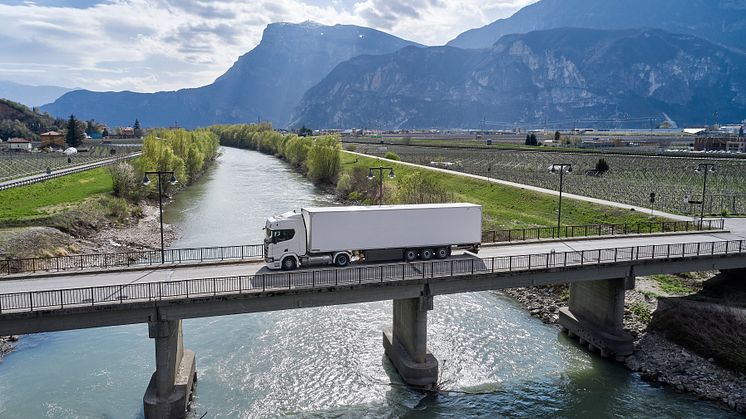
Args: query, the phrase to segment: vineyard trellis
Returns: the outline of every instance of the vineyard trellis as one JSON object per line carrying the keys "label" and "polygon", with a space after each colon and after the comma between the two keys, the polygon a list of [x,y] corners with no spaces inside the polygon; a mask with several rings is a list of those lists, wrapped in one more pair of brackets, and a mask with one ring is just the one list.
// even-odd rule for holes
{"label": "vineyard trellis", "polygon": [[[707,196],[702,199],[702,175],[694,171],[703,158],[585,154],[570,152],[543,153],[520,150],[503,150],[431,148],[401,145],[388,145],[384,148],[379,146],[361,147],[358,151],[382,157],[386,151],[392,151],[399,155],[403,161],[458,171],[551,189],[557,189],[557,177],[550,174],[548,168],[554,163],[560,161],[573,164],[573,172],[564,178],[564,191],[570,193],[650,208],[650,192],[656,193],[654,209],[688,215],[698,214],[702,204],[697,203],[704,201],[705,213],[710,215],[733,214],[746,214],[746,159],[720,159],[716,161],[717,171],[708,177]],[[604,158],[611,168],[605,173],[600,175],[594,171],[599,158]]]}
{"label": "vineyard trellis", "polygon": [[[54,171],[96,162],[139,151],[139,147],[127,147],[121,150],[116,147],[100,146],[92,146],[88,152],[80,152],[70,156],[57,152],[36,152],[32,153],[24,152],[6,152],[0,153],[0,181],[5,181],[22,177],[44,173],[48,170]],[[111,150],[117,150],[112,155]]]}

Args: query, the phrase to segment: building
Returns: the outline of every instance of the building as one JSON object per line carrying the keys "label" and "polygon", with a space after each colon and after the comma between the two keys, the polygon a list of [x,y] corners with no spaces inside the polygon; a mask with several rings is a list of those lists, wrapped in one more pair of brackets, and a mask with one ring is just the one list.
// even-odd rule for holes
{"label": "building", "polygon": [[13,151],[32,151],[32,146],[31,141],[23,138],[10,138],[7,142],[8,148]]}
{"label": "building", "polygon": [[41,144],[41,148],[64,148],[65,144],[65,134],[54,131],[50,131],[40,134]]}

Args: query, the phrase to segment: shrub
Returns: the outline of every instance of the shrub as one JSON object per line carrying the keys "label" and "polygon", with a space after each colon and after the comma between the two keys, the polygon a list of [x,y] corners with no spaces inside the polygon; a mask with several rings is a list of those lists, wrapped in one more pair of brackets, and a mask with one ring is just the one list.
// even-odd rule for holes
{"label": "shrub", "polygon": [[347,196],[351,190],[352,180],[351,182],[351,177],[348,173],[344,173],[339,176],[336,187],[336,190],[339,196],[343,197],[343,198]]}
{"label": "shrub", "polygon": [[398,180],[398,189],[396,195],[396,199],[399,203],[406,204],[441,203],[452,201],[453,194],[441,185],[432,177],[427,175],[421,171],[416,171],[404,176]]}
{"label": "shrub", "polygon": [[399,155],[391,151],[388,151],[384,156],[385,159],[400,161],[401,159]]}
{"label": "shrub", "polygon": [[127,199],[132,202],[136,202],[141,199],[143,190],[142,188],[141,179],[136,174],[132,165],[126,162],[122,162],[117,164],[109,166],[108,170],[112,178],[113,186],[113,192],[116,197]]}
{"label": "shrub", "polygon": [[645,324],[649,324],[652,319],[652,314],[650,309],[647,304],[640,301],[634,301],[630,307],[630,311],[637,319]]}
{"label": "shrub", "polygon": [[336,137],[328,136],[315,139],[308,152],[307,158],[308,176],[313,182],[322,183],[334,184],[340,170],[341,165],[341,161],[339,153],[340,149],[340,143]]}
{"label": "shrub", "polygon": [[605,159],[601,158],[597,162],[595,166],[595,170],[600,173],[604,173],[609,170],[609,166]]}

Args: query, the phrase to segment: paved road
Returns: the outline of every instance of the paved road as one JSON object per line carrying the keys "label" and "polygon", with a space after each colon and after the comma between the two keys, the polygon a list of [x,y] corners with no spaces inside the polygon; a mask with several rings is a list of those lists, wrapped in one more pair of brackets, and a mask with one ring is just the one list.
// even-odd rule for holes
{"label": "paved road", "polygon": [[[109,285],[119,285],[154,282],[239,275],[249,275],[275,272],[267,269],[262,262],[255,261],[209,266],[182,265],[169,268],[96,273],[83,273],[63,276],[37,277],[0,281],[0,294],[8,293]],[[672,235],[652,237],[623,237],[603,239],[563,241],[504,245],[483,248],[478,255],[483,258],[546,253],[553,251],[557,252],[593,250],[610,248],[720,241],[735,240],[746,240],[746,231],[742,230],[738,232]],[[466,258],[474,257],[469,254],[457,253],[454,257]]]}

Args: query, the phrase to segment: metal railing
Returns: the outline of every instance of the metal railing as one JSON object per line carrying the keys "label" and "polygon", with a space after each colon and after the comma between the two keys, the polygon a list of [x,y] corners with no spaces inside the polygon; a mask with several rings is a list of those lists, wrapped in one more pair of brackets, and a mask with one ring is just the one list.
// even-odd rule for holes
{"label": "metal railing", "polygon": [[672,232],[724,230],[724,219],[710,219],[701,221],[674,221],[644,222],[625,224],[605,224],[571,225],[558,227],[537,227],[499,230],[483,231],[482,236],[482,243],[495,243],[560,238],[628,235],[637,234],[648,234]]}
{"label": "metal railing", "polygon": [[456,258],[445,260],[377,265],[364,265],[355,267],[287,272],[156,282],[0,294],[0,313],[61,309],[67,307],[76,307],[158,301],[162,300],[262,292],[270,290],[324,288],[358,284],[485,274],[593,265],[606,265],[624,262],[661,259],[676,260],[702,256],[746,254],[746,240],[656,245],[545,253],[485,258]]}
{"label": "metal railing", "polygon": [[94,169],[102,167],[138,157],[143,153],[137,152],[125,156],[104,160],[67,169],[61,169],[48,174],[44,174],[28,177],[23,179],[7,181],[0,184],[0,190],[3,190],[36,183],[64,176]]}
{"label": "metal railing", "polygon": [[97,268],[104,269],[115,267],[125,267],[141,265],[176,264],[187,262],[196,262],[234,260],[263,257],[263,245],[246,245],[192,248],[166,249],[161,260],[161,250],[154,250],[114,253],[88,254],[42,258],[10,259],[0,260],[0,274],[8,275],[16,273],[41,272],[57,272]]}
{"label": "metal railing", "polygon": [[[0,260],[0,275],[9,275],[23,273],[50,272],[60,272],[74,270],[97,269],[164,264],[175,264],[195,262],[237,260],[252,258],[260,258],[264,256],[262,244],[174,249],[165,249],[163,262],[159,250],[76,255],[55,257],[12,259]],[[512,242],[563,237],[587,237],[611,235],[648,234],[659,232],[675,232],[721,230],[724,228],[724,219],[717,220],[705,220],[701,225],[699,221],[651,222],[631,224],[601,224],[570,226],[563,226],[558,233],[557,227],[541,227],[505,230],[485,231],[482,235],[482,243]]]}

